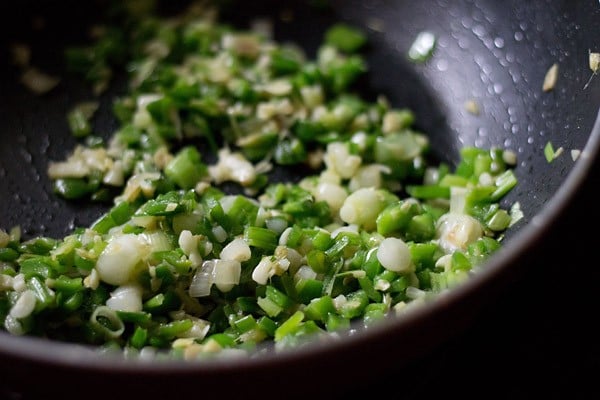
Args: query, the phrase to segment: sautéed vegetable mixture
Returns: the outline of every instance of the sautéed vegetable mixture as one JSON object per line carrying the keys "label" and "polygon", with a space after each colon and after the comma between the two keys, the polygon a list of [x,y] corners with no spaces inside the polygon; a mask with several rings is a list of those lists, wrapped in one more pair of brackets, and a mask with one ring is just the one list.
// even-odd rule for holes
{"label": "saut\u00e9ed vegetable mixture", "polygon": [[[110,85],[119,65],[127,69],[127,90],[112,104],[118,128],[107,141],[94,134],[92,118],[99,104],[93,100],[73,106],[66,117],[79,145],[63,160],[52,160],[47,168],[57,196],[79,202],[108,201],[107,212],[89,226],[77,228],[66,237],[21,239],[19,227],[0,230],[0,326],[10,334],[39,336],[149,358],[163,355],[192,361],[222,354],[246,354],[268,343],[278,350],[300,345],[307,338],[328,338],[359,325],[365,329],[390,315],[394,315],[467,279],[501,245],[502,233],[516,220],[499,202],[518,183],[512,169],[516,158],[510,150],[464,147],[456,167],[432,161],[427,135],[419,131],[412,110],[394,107],[382,96],[371,102],[354,91],[356,81],[369,70],[363,53],[368,36],[343,22],[329,28],[313,60],[293,43],[276,43],[264,21],[244,30],[220,23],[211,8],[192,8],[177,17],[162,18],[148,10],[120,12],[119,26],[104,25],[91,45],[68,48],[66,55],[70,70],[84,77],[98,96]],[[300,180],[277,179],[276,170],[303,173]]]}

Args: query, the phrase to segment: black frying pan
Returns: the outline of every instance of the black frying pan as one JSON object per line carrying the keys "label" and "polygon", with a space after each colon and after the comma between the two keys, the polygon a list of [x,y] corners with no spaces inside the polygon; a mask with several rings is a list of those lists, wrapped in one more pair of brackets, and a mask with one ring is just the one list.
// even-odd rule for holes
{"label": "black frying pan", "polygon": [[[253,15],[274,17],[276,39],[298,41],[313,55],[325,29],[334,21],[343,20],[364,27],[369,33],[369,79],[361,83],[367,93],[385,93],[392,103],[414,109],[421,129],[429,134],[436,157],[454,163],[463,144],[509,147],[517,153],[519,186],[506,198],[507,204],[518,200],[526,218],[508,233],[504,247],[488,264],[486,271],[442,300],[400,321],[394,321],[326,346],[319,345],[294,353],[244,362],[209,365],[134,365],[109,362],[78,347],[0,334],[0,381],[5,392],[28,399],[38,393],[63,395],[69,389],[96,398],[116,392],[159,398],[176,393],[183,396],[197,393],[249,395],[266,389],[306,396],[316,393],[344,396],[362,387],[365,395],[371,392],[367,385],[402,386],[399,376],[425,385],[436,371],[449,384],[454,382],[439,360],[433,362],[425,356],[483,318],[488,304],[508,303],[504,324],[514,323],[514,315],[521,315],[520,326],[527,325],[523,307],[546,305],[535,296],[544,293],[559,311],[572,285],[584,285],[590,270],[582,267],[594,261],[585,254],[589,247],[578,240],[584,225],[600,218],[589,197],[599,175],[593,172],[600,139],[600,127],[596,125],[600,100],[600,77],[584,89],[591,74],[588,64],[588,51],[600,51],[600,5],[596,0],[516,1],[475,0],[467,1],[340,0],[323,9],[307,8],[308,1],[231,2],[223,17],[242,27]],[[18,68],[8,62],[0,63],[0,227],[22,226],[25,237],[67,235],[74,227],[87,225],[104,211],[107,206],[69,202],[54,196],[45,172],[48,160],[65,158],[76,142],[68,133],[64,112],[72,105],[92,95],[82,82],[65,74],[62,53],[65,45],[84,42],[87,23],[101,15],[103,1],[90,2],[38,0],[0,6],[2,61],[10,60],[6,45],[20,40],[32,46],[32,63],[63,78],[58,88],[43,96],[32,95],[19,82]],[[434,57],[425,65],[414,65],[405,58],[406,51],[420,30],[433,30],[440,39]],[[109,135],[117,125],[111,117],[110,99],[120,91],[118,84],[102,97],[102,106],[95,122],[98,131]],[[561,67],[556,89],[545,94],[541,88],[546,70],[557,61]],[[544,158],[543,149],[548,141],[566,151],[550,164]],[[475,98],[481,106],[482,114],[474,117],[465,110],[464,102]],[[571,149],[586,150],[576,163],[570,156]],[[384,32],[372,29],[373,21],[383,22]],[[281,14],[292,10],[294,19],[282,21]],[[538,281],[553,289],[539,292]],[[552,314],[558,326],[566,321]],[[461,364],[445,360],[453,369]]]}

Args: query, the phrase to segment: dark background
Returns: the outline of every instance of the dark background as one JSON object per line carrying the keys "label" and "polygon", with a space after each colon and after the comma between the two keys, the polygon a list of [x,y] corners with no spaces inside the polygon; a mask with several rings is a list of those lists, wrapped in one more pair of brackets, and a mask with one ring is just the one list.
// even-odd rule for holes
{"label": "dark background", "polygon": [[[412,399],[447,397],[519,399],[537,398],[564,399],[597,398],[599,394],[596,378],[600,372],[600,330],[597,323],[599,302],[600,264],[597,260],[597,228],[600,221],[596,191],[600,180],[600,166],[597,161],[583,188],[542,241],[535,244],[535,254],[527,258],[498,293],[494,293],[466,329],[452,336],[408,365],[381,371],[380,378],[348,382],[341,371],[331,371],[330,384],[339,388],[338,398],[381,397]],[[37,98],[23,91],[17,79],[18,71],[6,61],[10,59],[7,48],[3,45],[0,72],[6,77],[0,81],[1,139],[5,143],[18,143],[29,152],[13,152],[0,142],[0,208],[0,226],[6,227],[17,221],[26,221],[26,234],[64,234],[75,225],[86,224],[102,211],[101,207],[89,209],[54,199],[42,173],[47,161],[41,154],[59,156],[69,152],[73,144],[72,138],[62,136],[49,139],[49,129],[66,130],[62,114],[68,105],[86,97],[87,92],[78,82],[66,80],[52,97]],[[77,35],[89,15],[75,2],[64,1],[58,9],[53,1],[24,1],[15,9],[6,2],[0,5],[2,44],[7,46],[14,38],[30,40],[36,44],[34,60],[51,72],[61,72],[61,54],[58,50],[66,41],[84,38]],[[462,107],[463,98],[457,96],[455,107],[440,105],[432,92],[431,82],[423,83],[414,66],[398,63],[396,73],[405,74],[402,82],[403,94],[395,100],[414,107],[425,127],[444,131],[437,139],[451,160],[461,139],[472,139],[467,132],[477,121],[459,122],[452,120],[439,123],[440,116]],[[545,112],[550,120],[542,124],[547,130],[570,128],[585,135],[572,139],[582,144],[595,119],[577,120],[544,103],[536,109],[519,108],[516,115],[519,123],[537,119],[533,114]],[[41,32],[30,28],[31,16],[39,12],[61,17],[62,25]],[[293,37],[303,37],[309,50],[319,40],[321,32],[294,24],[282,30]],[[483,93],[499,127],[510,130],[500,118],[513,116],[507,104],[499,104],[506,116],[493,107],[494,93]],[[589,100],[584,106],[597,111],[600,80],[593,80],[588,93],[581,94],[576,100]],[[560,18],[568,22],[568,1],[540,1],[533,7],[557,9]],[[524,74],[525,78],[539,78],[554,54],[537,48],[540,54],[537,76]],[[0,378],[0,395],[9,399],[30,398],[10,389],[10,383]],[[114,126],[106,110],[97,127],[107,135]],[[378,369],[378,360],[385,358],[386,354],[369,354],[369,363],[356,368]],[[535,183],[546,190],[555,192],[561,184],[561,180]],[[14,132],[39,130],[39,134],[30,135],[24,145]],[[570,77],[581,88],[589,76],[589,69],[584,73]],[[565,153],[557,162],[565,177],[569,155]],[[492,135],[475,138],[484,146],[496,139]],[[365,10],[372,10],[390,2],[374,1]],[[588,42],[580,47],[592,47],[594,37],[580,33]],[[384,85],[386,76],[374,77],[375,87]],[[590,5],[591,15],[600,22],[600,14]],[[542,206],[545,198],[541,196],[530,207]],[[358,14],[357,10],[344,13],[350,19]],[[313,14],[325,22],[331,15]],[[11,178],[15,172],[22,175],[17,181]],[[435,78],[429,69],[424,75]],[[35,121],[23,117],[38,116]],[[538,29],[534,20],[532,30]]]}

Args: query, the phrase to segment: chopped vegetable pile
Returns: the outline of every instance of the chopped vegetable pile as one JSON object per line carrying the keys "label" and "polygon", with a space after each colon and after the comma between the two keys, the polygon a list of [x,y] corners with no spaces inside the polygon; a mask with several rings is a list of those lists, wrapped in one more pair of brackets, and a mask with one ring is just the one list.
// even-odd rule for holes
{"label": "chopped vegetable pile", "polygon": [[[192,8],[177,18],[162,19],[156,14],[121,14],[120,27],[104,26],[93,44],[68,49],[67,58],[72,71],[85,77],[98,95],[106,90],[120,65],[129,72],[127,91],[113,103],[119,127],[107,141],[95,134],[92,121],[99,103],[93,100],[72,107],[65,118],[80,143],[66,159],[49,163],[48,173],[59,196],[80,201],[110,201],[109,210],[89,227],[78,228],[64,238],[39,237],[23,241],[18,227],[0,233],[0,325],[11,334],[37,336],[119,350],[129,356],[155,357],[161,353],[190,361],[221,354],[247,354],[266,343],[278,350],[300,345],[306,338],[327,337],[357,325],[365,328],[466,280],[501,244],[503,232],[516,220],[499,202],[518,183],[511,169],[516,160],[512,151],[464,147],[457,167],[433,163],[427,136],[418,129],[412,110],[392,106],[382,97],[370,102],[355,92],[353,84],[368,70],[363,52],[368,36],[352,26],[340,23],[328,30],[314,60],[294,44],[277,43],[264,29],[241,30],[219,23],[213,10]],[[277,169],[306,172],[299,181],[272,180]],[[226,190],[227,183],[240,190]]]}

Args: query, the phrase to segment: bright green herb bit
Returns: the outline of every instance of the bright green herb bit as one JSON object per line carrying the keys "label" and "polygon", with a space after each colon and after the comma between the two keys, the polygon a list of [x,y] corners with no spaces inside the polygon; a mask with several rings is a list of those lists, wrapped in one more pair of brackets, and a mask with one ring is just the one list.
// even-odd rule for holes
{"label": "bright green herb bit", "polygon": [[563,148],[561,147],[555,150],[554,146],[551,142],[547,142],[544,148],[544,155],[548,163],[552,162],[563,152]]}
{"label": "bright green herb bit", "polygon": [[437,39],[434,33],[427,31],[421,31],[417,36],[411,45],[408,52],[408,56],[411,61],[419,63],[423,63],[430,59],[435,49],[437,43]]}
{"label": "bright green herb bit", "polygon": [[92,126],[90,121],[99,107],[99,103],[94,101],[80,103],[67,112],[67,118],[69,127],[74,137],[81,138],[90,135],[92,132]]}
{"label": "bright green herb bit", "polygon": [[367,43],[367,36],[359,29],[344,23],[339,23],[329,28],[325,35],[325,42],[333,46],[346,53],[352,53],[357,51]]}

